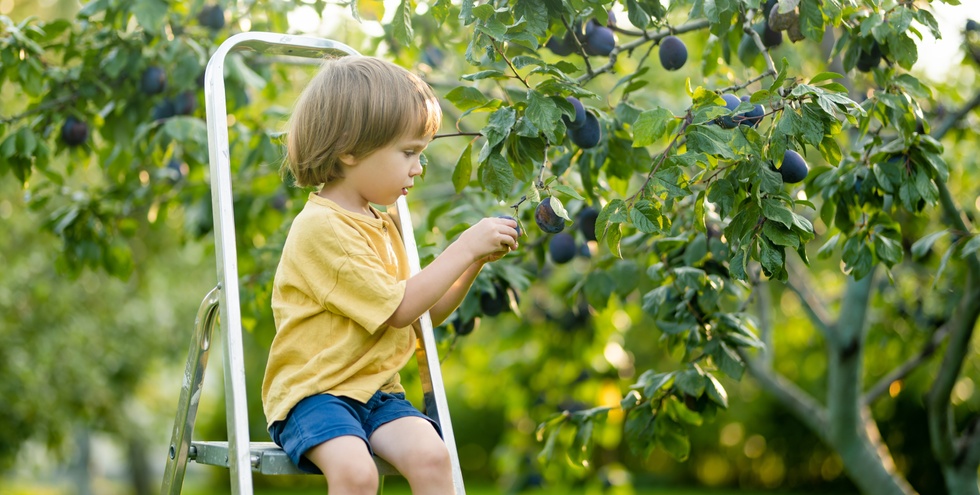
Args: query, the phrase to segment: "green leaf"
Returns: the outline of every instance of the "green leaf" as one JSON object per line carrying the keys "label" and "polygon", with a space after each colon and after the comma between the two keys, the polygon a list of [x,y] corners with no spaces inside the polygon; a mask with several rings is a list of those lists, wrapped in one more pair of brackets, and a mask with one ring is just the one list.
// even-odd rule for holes
{"label": "green leaf", "polygon": [[511,107],[502,107],[491,114],[487,124],[481,132],[487,139],[487,145],[492,148],[495,147],[505,139],[509,134],[516,122],[516,110]]}
{"label": "green leaf", "polygon": [[606,228],[606,243],[613,255],[621,259],[623,258],[620,244],[622,237],[622,230],[620,224],[616,224]]}
{"label": "green leaf", "polygon": [[626,0],[627,15],[630,23],[640,29],[646,28],[649,24],[651,20],[650,14],[646,12],[636,0]]}
{"label": "green leaf", "polygon": [[690,439],[684,430],[674,422],[667,419],[667,415],[657,415],[654,421],[654,429],[657,442],[663,449],[675,459],[679,461],[686,461],[690,453]]}
{"label": "green leaf", "polygon": [[664,136],[670,123],[675,119],[674,115],[669,110],[659,107],[653,110],[648,110],[641,113],[633,125],[634,136],[633,147],[641,147],[651,145]]}
{"label": "green leaf", "polygon": [[138,22],[146,31],[155,34],[161,33],[168,14],[168,3],[163,0],[137,0],[132,6],[132,11]]}
{"label": "green leaf", "polygon": [[783,251],[774,247],[769,241],[762,239],[759,243],[760,251],[759,260],[764,270],[768,276],[776,278],[784,269],[785,258]]}
{"label": "green leaf", "polygon": [[[621,223],[624,219],[619,218],[621,210],[625,207],[624,201],[620,199],[614,199],[604,206],[597,217],[596,224],[596,232],[597,240],[603,240],[608,229],[612,227],[619,227],[615,224]],[[608,225],[611,220],[614,225]]]}
{"label": "green leaf", "polygon": [[980,249],[980,235],[973,235],[963,246],[960,252],[961,258],[965,259],[972,255]]}
{"label": "green leaf", "polygon": [[473,144],[471,140],[467,145],[457,160],[452,176],[452,181],[457,194],[462,192],[469,183],[472,173],[472,148]]}
{"label": "green leaf", "polygon": [[787,206],[777,199],[767,198],[762,201],[762,213],[766,218],[780,223],[789,228],[793,225],[794,221],[793,212]]}
{"label": "green leaf", "polygon": [[517,0],[513,7],[513,15],[515,19],[523,19],[525,22],[524,26],[527,32],[537,37],[544,37],[547,31],[549,21],[548,16],[548,12],[542,2],[534,0]]}
{"label": "green leaf", "polygon": [[489,78],[498,79],[508,79],[509,77],[503,72],[499,70],[484,70],[471,74],[467,74],[460,77],[461,79],[469,81],[473,81],[485,79]]}
{"label": "green leaf", "polygon": [[660,218],[662,213],[648,200],[641,200],[634,205],[630,212],[630,219],[634,226],[640,231],[648,234],[661,232]]}
{"label": "green leaf", "polygon": [[583,292],[589,305],[600,311],[606,307],[609,299],[612,295],[615,289],[615,282],[609,274],[603,271],[593,271],[589,273],[583,286]]}
{"label": "green leaf", "polygon": [[843,75],[833,72],[822,72],[812,77],[809,81],[809,84],[814,85],[829,80],[836,79],[840,79],[844,77]]}
{"label": "green leaf", "polygon": [[555,134],[557,123],[561,120],[562,114],[556,103],[551,99],[534,90],[527,90],[527,97],[528,105],[525,111],[525,116],[539,129],[547,135],[552,142],[560,142],[560,136]]}
{"label": "green leaf", "polygon": [[586,199],[580,195],[577,191],[569,186],[562,184],[558,184],[550,186],[552,190],[559,192],[574,199],[582,200]]}
{"label": "green leaf", "polygon": [[775,222],[768,221],[763,224],[763,233],[773,244],[786,247],[797,248],[800,244],[799,236],[787,228]]}
{"label": "green leaf", "polygon": [[889,266],[893,266],[901,261],[904,254],[901,241],[880,234],[874,237],[875,252],[879,260]]}
{"label": "green leaf", "polygon": [[729,159],[735,159],[736,155],[728,144],[729,138],[725,133],[730,132],[720,128],[720,126],[698,125],[691,125],[686,129],[687,146],[690,151],[700,152],[709,155]]}
{"label": "green leaf", "polygon": [[704,392],[706,384],[702,372],[696,368],[689,368],[677,373],[675,378],[674,385],[677,389],[689,395],[696,397],[700,397]]}
{"label": "green leaf", "polygon": [[587,420],[581,423],[576,430],[572,443],[567,453],[571,461],[575,464],[583,466],[588,465],[587,461],[591,455],[592,445],[592,436],[594,421]]}
{"label": "green leaf", "polygon": [[508,196],[512,189],[516,179],[512,169],[506,159],[499,152],[492,152],[489,156],[487,161],[481,164],[479,171],[481,182],[486,189],[495,195],[496,198],[502,199]]}
{"label": "green leaf", "polygon": [[397,8],[394,16],[392,20],[392,34],[396,41],[403,46],[412,46],[412,40],[414,35],[411,18],[412,14],[412,9],[411,0],[402,0]]}
{"label": "green leaf", "polygon": [[464,111],[472,109],[486,104],[489,100],[480,90],[474,87],[464,86],[458,86],[447,93],[444,97],[459,109]]}
{"label": "green leaf", "polygon": [[919,259],[926,255],[932,248],[935,242],[949,233],[948,229],[944,229],[927,235],[916,241],[911,247],[911,252],[914,259]]}
{"label": "green leaf", "polygon": [[735,200],[735,191],[730,181],[722,179],[715,182],[710,186],[707,197],[708,201],[715,204],[718,208],[718,213],[721,218],[727,217],[734,206]]}
{"label": "green leaf", "polygon": [[709,398],[718,405],[726,409],[728,408],[728,397],[726,389],[723,386],[715,377],[710,374],[706,374],[707,381],[706,386],[706,391]]}
{"label": "green leaf", "polygon": [[720,370],[728,376],[736,380],[740,380],[744,373],[745,369],[745,364],[735,350],[726,343],[714,339],[705,349],[712,357],[713,360]]}

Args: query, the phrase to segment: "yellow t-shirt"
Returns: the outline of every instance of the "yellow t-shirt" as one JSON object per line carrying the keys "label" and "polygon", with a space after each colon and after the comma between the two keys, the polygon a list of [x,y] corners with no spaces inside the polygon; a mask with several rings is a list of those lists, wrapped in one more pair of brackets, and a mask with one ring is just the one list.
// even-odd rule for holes
{"label": "yellow t-shirt", "polygon": [[268,424],[285,419],[292,407],[305,397],[326,392],[367,402],[376,391],[403,392],[398,373],[415,351],[416,337],[412,327],[394,328],[384,324],[402,301],[410,272],[404,246],[391,216],[372,208],[376,218],[355,214],[313,193],[289,230],[274,280],[272,307],[277,333],[272,343],[262,387],[263,406]]}

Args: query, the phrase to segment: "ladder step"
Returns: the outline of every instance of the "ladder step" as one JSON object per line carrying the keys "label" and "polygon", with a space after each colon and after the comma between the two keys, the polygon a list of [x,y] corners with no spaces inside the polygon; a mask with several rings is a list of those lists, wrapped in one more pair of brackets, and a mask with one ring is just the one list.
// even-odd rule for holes
{"label": "ladder step", "polygon": [[[298,469],[280,447],[272,442],[251,442],[249,446],[251,467],[252,471],[268,475],[294,475],[309,474]],[[187,458],[200,464],[229,467],[228,442],[224,441],[196,441],[191,443]],[[380,476],[399,475],[398,471],[385,460],[375,456],[375,460]]]}

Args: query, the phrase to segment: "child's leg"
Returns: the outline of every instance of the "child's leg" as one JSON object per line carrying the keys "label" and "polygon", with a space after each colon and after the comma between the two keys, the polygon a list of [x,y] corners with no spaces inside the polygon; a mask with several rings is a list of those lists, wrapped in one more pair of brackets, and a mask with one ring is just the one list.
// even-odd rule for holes
{"label": "child's leg", "polygon": [[362,438],[354,436],[344,435],[324,442],[308,450],[304,455],[320,468],[326,477],[329,491],[333,493],[346,494],[353,494],[376,495],[379,487],[379,475],[374,460]]}
{"label": "child's leg", "polygon": [[447,447],[431,424],[422,418],[411,416],[393,420],[380,426],[369,438],[375,454],[391,463],[408,481],[414,495],[443,495],[455,493],[452,476],[452,470]]}

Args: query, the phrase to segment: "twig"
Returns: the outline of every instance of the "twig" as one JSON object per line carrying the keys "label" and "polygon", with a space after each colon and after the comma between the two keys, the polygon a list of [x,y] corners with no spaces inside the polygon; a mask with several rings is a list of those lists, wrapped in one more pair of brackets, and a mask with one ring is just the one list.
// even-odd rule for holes
{"label": "twig", "polygon": [[912,371],[933,355],[941,343],[945,340],[949,333],[948,325],[944,325],[935,330],[930,339],[922,348],[919,352],[894,369],[871,387],[864,395],[863,403],[867,405],[871,404],[887,391],[892,383],[902,379]]}
{"label": "twig", "polygon": [[581,54],[586,65],[587,74],[592,74],[593,70],[590,63],[588,55],[585,50],[584,45],[578,36],[575,29],[571,27],[563,15],[562,15],[561,20],[567,31],[567,32],[571,34],[579,54]]}
{"label": "twig", "polygon": [[433,136],[432,140],[443,138],[455,137],[462,136],[474,136],[478,137],[483,135],[479,132],[465,132],[461,131],[456,133],[438,134]]}
{"label": "twig", "polygon": [[679,34],[704,28],[710,25],[709,20],[704,19],[691,22],[675,28],[666,29],[652,34],[646,31],[644,31],[639,39],[615,47],[609,55],[608,62],[593,71],[586,57],[587,73],[575,79],[581,86],[593,79],[598,75],[609,71],[614,67],[618,54],[625,51],[629,51],[641,45],[650,41],[657,41],[671,34]]}
{"label": "twig", "polygon": [[690,119],[690,111],[689,109],[687,118],[685,118],[683,123],[666,149],[661,154],[656,164],[648,174],[644,182],[636,193],[626,200],[631,207],[637,198],[641,197],[654,176],[666,159],[670,152],[675,146],[687,127]]}
{"label": "twig", "polygon": [[491,39],[491,43],[494,48],[500,55],[511,69],[515,76],[525,87],[529,89],[531,88],[527,81],[523,78],[520,75],[510,60],[503,51],[497,44],[496,40]]}
{"label": "twig", "polygon": [[0,118],[0,124],[9,124],[20,120],[35,114],[42,113],[50,109],[61,106],[68,103],[77,98],[77,95],[68,95],[46,101],[17,115],[6,118]]}
{"label": "twig", "polygon": [[754,43],[764,58],[769,71],[776,75],[777,72],[774,63],[769,53],[769,49],[764,44],[760,36],[752,27],[751,20],[754,13],[754,9],[750,9],[747,13],[745,22],[743,24],[743,31],[753,38]]}

